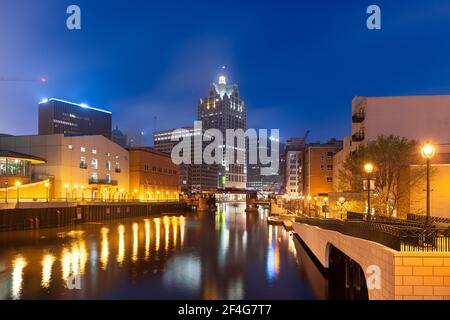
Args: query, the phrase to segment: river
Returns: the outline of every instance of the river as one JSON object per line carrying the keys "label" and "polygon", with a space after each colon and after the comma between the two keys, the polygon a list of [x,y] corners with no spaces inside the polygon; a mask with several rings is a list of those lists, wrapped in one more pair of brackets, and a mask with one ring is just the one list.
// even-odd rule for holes
{"label": "river", "polygon": [[49,229],[0,233],[0,299],[328,299],[328,283],[295,237],[282,227],[266,224],[267,212],[262,210],[257,213],[245,213],[245,204],[220,204],[216,213],[198,213],[170,214],[78,225],[70,228]]}

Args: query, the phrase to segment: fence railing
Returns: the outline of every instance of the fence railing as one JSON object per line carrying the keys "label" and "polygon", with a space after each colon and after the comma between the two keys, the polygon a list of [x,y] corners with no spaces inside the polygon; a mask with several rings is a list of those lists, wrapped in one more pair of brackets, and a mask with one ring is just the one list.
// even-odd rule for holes
{"label": "fence railing", "polygon": [[427,228],[418,225],[412,226],[408,225],[392,224],[374,221],[350,220],[346,221],[330,219],[311,218],[299,217],[295,219],[298,222],[316,226],[325,229],[339,232],[343,234],[379,243],[397,251],[402,251],[445,252],[450,252],[450,229],[437,228],[433,227]]}
{"label": "fence railing", "polygon": [[[426,216],[422,215],[412,214],[407,214],[407,220],[410,221],[414,221],[418,222],[425,223],[426,219]],[[431,216],[430,218],[430,222],[433,223],[437,223],[450,224],[450,218],[441,217]]]}

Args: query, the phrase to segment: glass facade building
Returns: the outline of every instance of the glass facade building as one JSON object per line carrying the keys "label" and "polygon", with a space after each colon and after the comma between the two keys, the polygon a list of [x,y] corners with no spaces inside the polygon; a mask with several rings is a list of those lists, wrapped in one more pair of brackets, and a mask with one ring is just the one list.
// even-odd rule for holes
{"label": "glass facade building", "polygon": [[112,116],[111,112],[81,104],[74,103],[58,99],[53,98],[44,100],[39,103],[39,135],[59,134],[88,135],[102,135],[111,140],[112,122]]}

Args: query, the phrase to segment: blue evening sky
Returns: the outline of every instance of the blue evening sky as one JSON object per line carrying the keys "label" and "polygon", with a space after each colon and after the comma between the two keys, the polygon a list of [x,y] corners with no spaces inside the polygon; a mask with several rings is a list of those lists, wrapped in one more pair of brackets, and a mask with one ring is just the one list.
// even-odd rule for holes
{"label": "blue evening sky", "polygon": [[[143,130],[149,139],[152,131],[190,125],[195,118],[198,99],[206,94],[210,84],[219,74],[221,65],[225,65],[229,81],[237,83],[248,106],[248,126],[258,128],[280,128],[282,139],[303,135],[307,129],[311,130],[310,140],[324,140],[349,134],[351,123],[351,99],[356,95],[450,94],[450,0],[408,0],[295,0],[229,0],[223,1],[177,0],[154,1],[52,0],[0,0],[0,77],[19,81],[0,81],[0,133],[27,134],[37,133],[37,104],[43,97],[54,97],[112,110],[114,124],[125,130]],[[69,31],[66,27],[66,7],[71,4],[80,5],[82,13],[82,31]],[[366,8],[372,4],[380,5],[382,12],[382,31],[371,31],[366,28]],[[49,79],[45,85],[28,80],[45,76]]]}

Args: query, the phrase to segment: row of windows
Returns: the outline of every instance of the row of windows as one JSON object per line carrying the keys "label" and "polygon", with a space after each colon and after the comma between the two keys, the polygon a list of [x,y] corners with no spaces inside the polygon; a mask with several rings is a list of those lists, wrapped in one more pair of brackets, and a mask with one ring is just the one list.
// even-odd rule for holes
{"label": "row of windows", "polygon": [[158,167],[158,168],[154,166],[150,169],[150,165],[146,165],[148,164],[144,165],[144,171],[150,171],[162,173],[175,174],[177,174],[177,171],[175,170],[164,168],[162,168]]}
{"label": "row of windows", "polygon": [[[332,171],[333,169],[333,165],[327,165],[327,169],[328,171]],[[325,166],[323,165],[321,165],[321,169],[322,171],[325,170]]]}
{"label": "row of windows", "polygon": [[[85,169],[89,168],[85,157],[81,155],[80,160],[80,168]],[[93,158],[91,160],[91,168],[95,170],[96,170],[99,168],[98,161],[97,159]],[[116,162],[115,165],[115,171],[116,173],[120,173],[121,171],[121,167],[119,162]],[[111,161],[107,160],[105,164],[105,170],[110,171],[111,169]]]}
{"label": "row of windows", "polygon": [[[80,151],[81,153],[85,153],[87,149],[85,148],[87,147],[80,147]],[[69,144],[68,147],[69,150],[73,150],[74,148],[72,144]],[[93,154],[97,154],[97,150],[96,149],[92,149],[91,152]],[[107,157],[110,157],[112,153],[108,152],[106,154]],[[119,159],[119,155],[115,155],[115,158],[118,159]],[[126,156],[123,158],[126,160],[128,160],[128,157]]]}

